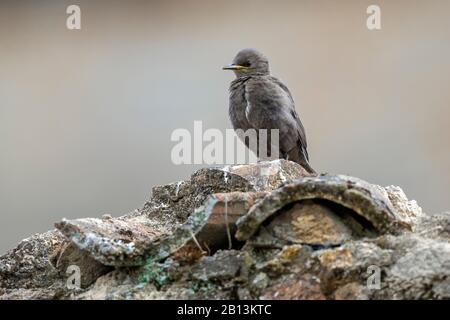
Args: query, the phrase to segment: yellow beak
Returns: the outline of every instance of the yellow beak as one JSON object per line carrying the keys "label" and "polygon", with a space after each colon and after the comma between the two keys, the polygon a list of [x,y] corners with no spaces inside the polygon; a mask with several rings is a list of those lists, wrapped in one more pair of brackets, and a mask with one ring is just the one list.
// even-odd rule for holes
{"label": "yellow beak", "polygon": [[248,67],[243,66],[234,64],[230,64],[232,65],[225,66],[221,69],[226,70],[237,70],[248,69]]}

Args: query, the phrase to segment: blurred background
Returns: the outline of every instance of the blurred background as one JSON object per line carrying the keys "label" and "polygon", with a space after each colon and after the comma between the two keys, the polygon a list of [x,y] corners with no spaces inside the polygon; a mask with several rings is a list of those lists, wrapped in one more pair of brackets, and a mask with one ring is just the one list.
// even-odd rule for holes
{"label": "blurred background", "polygon": [[[230,62],[238,50],[247,47],[258,48],[270,58],[272,72],[289,86],[306,129],[312,166],[322,172],[350,174],[381,185],[399,185],[429,213],[450,210],[450,57],[450,2],[446,0],[344,1],[329,0],[287,1],[209,1],[205,0],[173,1],[15,1],[0,1],[0,254],[25,237],[54,228],[52,224],[62,218],[97,217],[107,213],[118,216],[141,206],[149,197],[152,186],[187,178],[198,166],[171,164],[170,152],[175,143],[170,141],[171,132],[177,128],[193,129],[193,120],[202,120],[204,128],[231,128],[228,118],[228,87],[233,73],[221,71],[221,66]],[[371,4],[381,5],[382,30],[370,32],[366,26],[366,9]],[[66,7],[74,3],[81,7],[81,30],[67,30],[66,25]]]}

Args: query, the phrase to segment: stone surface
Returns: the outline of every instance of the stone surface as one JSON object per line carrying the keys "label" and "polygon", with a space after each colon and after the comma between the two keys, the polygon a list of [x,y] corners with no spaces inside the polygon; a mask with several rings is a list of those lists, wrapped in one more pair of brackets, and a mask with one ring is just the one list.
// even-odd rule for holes
{"label": "stone surface", "polygon": [[[310,177],[299,165],[283,160],[248,165],[200,169],[187,180],[153,188],[152,198],[141,208],[119,218],[106,215],[99,219],[89,218],[63,221],[56,224],[58,229],[30,237],[0,258],[0,299],[338,299],[450,299],[450,213],[430,215],[423,213],[417,203],[408,199],[399,187],[380,187],[353,177],[328,175]],[[67,267],[77,265],[81,272],[81,288],[67,287]]]}
{"label": "stone surface", "polygon": [[306,274],[308,275],[297,276],[291,275],[282,277],[270,286],[266,288],[263,295],[258,298],[263,300],[325,300],[326,298],[321,291],[320,286],[320,280],[314,276]]}
{"label": "stone surface", "polygon": [[352,282],[345,285],[337,289],[334,293],[334,299],[337,300],[367,300],[368,298],[365,292],[366,291],[365,287],[361,285],[356,282]]}
{"label": "stone surface", "polygon": [[8,252],[0,258],[0,286],[4,291],[4,296],[9,298],[20,297],[28,299],[47,299],[56,296],[56,291],[65,285],[65,281],[58,270],[55,266],[56,259],[60,251],[67,243],[64,237],[57,231],[49,231],[42,234],[37,234],[20,242],[18,246]]}
{"label": "stone surface", "polygon": [[[256,201],[264,197],[268,193],[264,192],[232,192],[228,193],[218,193],[214,194],[210,197],[214,203],[210,211],[211,211],[204,225],[195,237],[202,249],[210,252],[214,252],[218,249],[223,248],[231,249],[236,241],[235,237],[236,227],[236,221],[241,217],[246,214]],[[190,243],[191,247],[198,245],[191,240]]]}
{"label": "stone surface", "polygon": [[396,210],[397,214],[402,217],[401,219],[405,221],[413,228],[414,228],[419,218],[423,217],[423,213],[421,208],[415,200],[408,200],[404,192],[400,187],[396,186],[388,186],[384,188],[379,188],[381,192],[385,194],[390,201],[393,206]]}
{"label": "stone surface", "polygon": [[240,252],[235,250],[228,250],[224,251],[218,251],[213,257],[209,256],[203,257],[196,265],[192,271],[192,278],[203,281],[218,280],[224,280],[231,279],[238,275],[241,265],[243,259],[240,255]]}
{"label": "stone surface", "polygon": [[143,258],[145,248],[147,243],[152,242],[164,236],[168,236],[171,233],[162,225],[149,222],[149,220],[142,216],[138,216],[127,219],[101,219],[89,218],[73,220],[65,220],[55,225],[62,233],[78,247],[83,250],[90,252],[94,258],[106,265],[135,265],[144,264]]}
{"label": "stone surface", "polygon": [[415,233],[420,235],[439,240],[450,241],[450,212],[446,212],[442,213],[429,215],[421,215],[420,223],[416,224]]}
{"label": "stone surface", "polygon": [[338,245],[350,240],[360,238],[364,236],[372,236],[375,232],[359,224],[357,220],[353,218],[352,212],[344,208],[339,208],[339,215],[334,211],[325,204],[318,201],[306,200],[296,203],[290,208],[278,215],[268,224],[266,228],[273,236],[287,244],[304,244],[328,246],[333,245]]}
{"label": "stone surface", "polygon": [[260,225],[267,219],[278,212],[286,206],[302,200],[313,199],[317,199],[326,200],[342,206],[354,212],[361,218],[368,221],[375,229],[381,232],[388,232],[397,233],[406,229],[411,229],[411,219],[405,219],[404,215],[399,213],[394,207],[384,192],[380,192],[380,188],[357,178],[340,175],[336,176],[321,175],[316,177],[306,177],[295,181],[275,190],[256,205],[252,207],[248,214],[237,221],[238,229],[236,237],[241,240],[247,240],[258,230]]}
{"label": "stone surface", "polygon": [[216,168],[201,169],[192,175],[190,180],[154,187],[152,199],[141,209],[119,218],[106,217],[102,219],[87,218],[72,220],[64,220],[54,225],[80,249],[90,252],[94,258],[105,265],[114,266],[140,266],[145,264],[148,258],[165,258],[189,243],[199,246],[205,245],[207,250],[217,250],[225,241],[230,244],[234,239],[235,220],[246,213],[256,200],[264,196],[267,191],[307,174],[302,167],[284,160],[277,160],[272,162]]}
{"label": "stone surface", "polygon": [[62,248],[56,258],[56,262],[55,266],[62,274],[66,273],[67,276],[67,270],[69,270],[70,266],[77,266],[80,271],[80,282],[81,288],[87,288],[101,276],[107,273],[113,269],[106,266],[97,261],[93,257],[89,252],[79,249],[73,242],[69,242]]}

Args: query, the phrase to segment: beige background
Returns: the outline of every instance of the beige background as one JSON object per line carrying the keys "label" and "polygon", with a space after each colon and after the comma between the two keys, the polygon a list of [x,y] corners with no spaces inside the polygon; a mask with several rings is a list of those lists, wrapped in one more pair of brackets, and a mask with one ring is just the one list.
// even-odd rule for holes
{"label": "beige background", "polygon": [[[151,186],[185,178],[194,170],[194,166],[173,166],[170,160],[170,133],[177,128],[192,129],[194,120],[204,120],[204,127],[224,129],[230,127],[227,114],[228,85],[233,76],[219,68],[230,61],[238,50],[245,47],[257,47],[270,58],[273,73],[288,84],[297,103],[297,108],[307,130],[312,165],[319,171],[351,174],[382,185],[400,185],[430,213],[450,209],[450,149],[449,145],[450,123],[450,1],[397,0],[385,1],[206,1],[1,1],[0,7],[0,253],[12,247],[16,242],[32,233],[45,231],[63,217],[99,216],[105,213],[120,215],[140,206],[149,197]],[[367,6],[373,2],[382,6],[382,31],[369,32],[365,25]],[[65,28],[66,6],[73,3],[80,4],[82,11],[82,31],[70,31]]]}

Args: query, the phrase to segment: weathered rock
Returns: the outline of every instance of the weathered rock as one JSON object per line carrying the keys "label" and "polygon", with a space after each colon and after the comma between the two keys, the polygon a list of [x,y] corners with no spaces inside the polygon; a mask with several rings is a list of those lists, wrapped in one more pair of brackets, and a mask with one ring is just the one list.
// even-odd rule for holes
{"label": "weathered rock", "polygon": [[287,246],[284,246],[279,252],[275,253],[272,257],[268,259],[266,258],[261,261],[254,254],[253,257],[255,263],[254,268],[259,271],[263,271],[270,275],[276,275],[283,274],[289,271],[294,271],[294,273],[301,273],[307,270],[307,268],[305,268],[305,264],[311,256],[311,251],[310,247],[306,246],[298,245],[291,245]]}
{"label": "weathered rock", "polygon": [[411,229],[410,219],[405,219],[404,215],[399,213],[380,190],[379,186],[374,186],[360,179],[341,175],[337,176],[322,175],[317,177],[308,177],[302,178],[275,190],[256,205],[252,207],[248,214],[237,221],[238,229],[236,236],[239,240],[247,240],[257,231],[262,223],[285,207],[296,202],[309,199],[317,199],[326,200],[349,209],[368,222],[372,225],[374,229],[381,233],[389,232],[394,233],[398,233],[405,230]]}
{"label": "weathered rock", "polygon": [[209,253],[215,252],[216,250],[225,248],[232,249],[237,241],[234,236],[236,229],[236,221],[241,217],[246,214],[256,201],[264,197],[268,193],[262,192],[232,192],[228,193],[223,193],[213,194],[208,201],[213,201],[214,205],[210,208],[210,213],[207,217],[204,225],[195,236],[195,240],[191,239],[186,245],[200,249]]}
{"label": "weathered rock", "polygon": [[[54,225],[77,246],[81,249],[90,252],[94,258],[103,264],[111,266],[143,266],[148,258],[163,259],[193,241],[199,248],[203,243],[209,251],[224,248],[225,241],[230,248],[234,237],[236,219],[245,214],[255,201],[265,195],[264,191],[274,188],[307,174],[305,170],[297,164],[292,165],[284,159],[272,162],[263,162],[259,164],[232,166],[221,168],[202,169],[192,175],[190,180],[153,188],[153,197],[141,210],[119,218],[65,220]],[[221,194],[216,192],[226,192]]]}
{"label": "weathered rock", "polygon": [[85,288],[89,287],[96,279],[112,270],[112,268],[106,266],[95,260],[89,252],[79,249],[73,242],[68,242],[65,247],[62,248],[56,259],[55,267],[63,274],[68,272],[70,266],[76,266],[80,272],[80,287]]}
{"label": "weathered rock", "polygon": [[0,295],[0,300],[53,300],[59,298],[59,294],[57,289],[53,288],[26,289],[22,288],[18,288],[18,289],[6,291],[4,294]]}
{"label": "weathered rock", "polygon": [[385,288],[377,295],[383,298],[406,299],[450,299],[449,285],[450,273],[450,243],[428,239],[419,238],[414,235],[406,235],[396,238],[389,238],[386,245],[401,254],[385,272],[387,277],[384,280]]}
{"label": "weathered rock", "polygon": [[363,286],[359,284],[356,282],[351,282],[337,289],[334,293],[334,299],[337,300],[367,300],[368,298],[366,291],[367,289]]}
{"label": "weathered rock", "polygon": [[0,258],[0,287],[7,289],[28,288],[47,288],[61,283],[62,279],[60,275],[59,270],[55,267],[54,262],[62,247],[67,243],[65,239],[59,232],[51,231],[41,234],[37,234],[20,242],[16,248],[8,252]]}
{"label": "weathered rock", "polygon": [[438,240],[445,241],[450,241],[450,212],[441,213],[430,215],[421,215],[420,223],[416,224],[415,233],[426,237]]}
{"label": "weathered rock", "polygon": [[237,192],[235,191],[246,192],[250,191],[257,192],[271,191],[290,181],[309,175],[301,166],[295,163],[281,159],[270,162],[260,162],[256,164],[251,164],[208,168],[202,169],[194,173],[188,181],[181,181],[163,186],[157,186],[152,189],[152,199],[144,205],[144,207],[137,212],[141,214],[146,214],[152,217],[157,217],[161,220],[176,221],[183,224],[192,211],[203,204],[210,194],[217,193]]}
{"label": "weathered rock", "polygon": [[[352,177],[326,175],[309,178],[299,165],[283,160],[249,165],[204,169],[193,174],[189,180],[153,188],[152,198],[140,209],[119,218],[114,218],[65,220],[57,225],[62,234],[56,230],[29,238],[0,258],[0,299],[450,299],[450,214],[427,215],[397,187],[380,187]],[[81,289],[68,289],[66,269],[72,265],[79,266],[81,273]]]}
{"label": "weathered rock", "polygon": [[265,300],[325,300],[326,298],[321,291],[320,286],[320,280],[312,275],[306,274],[307,275],[297,276],[293,275],[285,276],[273,283],[270,287],[266,288],[264,294],[258,298]]}
{"label": "weathered rock", "polygon": [[207,256],[202,258],[195,266],[192,271],[192,278],[203,281],[218,280],[228,280],[233,278],[238,275],[243,259],[239,251],[233,250],[227,250],[225,251],[219,251],[212,257]]}
{"label": "weathered rock", "polygon": [[423,217],[423,213],[422,209],[415,200],[409,200],[402,189],[397,186],[387,186],[383,188],[379,186],[379,189],[390,201],[392,205],[395,209],[398,216],[409,225],[411,229],[414,229],[420,218]]}
{"label": "weathered rock", "polygon": [[304,168],[297,164],[283,159],[272,161],[265,161],[255,164],[245,165],[227,166],[221,169],[233,175],[239,176],[249,182],[256,191],[271,191],[278,188],[283,185],[301,177],[312,176]]}
{"label": "weathered rock", "polygon": [[73,220],[65,220],[55,225],[60,231],[80,249],[90,252],[94,258],[106,265],[141,265],[145,263],[145,251],[147,244],[157,240],[164,236],[168,236],[171,233],[165,228],[165,224],[159,224],[155,221],[152,221],[143,216],[137,216],[129,219],[101,219],[89,218]]}
{"label": "weathered rock", "polygon": [[110,269],[97,262],[93,257],[86,252],[79,249],[73,244],[66,240],[64,236],[58,231],[54,230],[41,234],[37,234],[21,242],[18,247],[10,251],[0,258],[0,286],[5,291],[1,299],[26,299],[30,300],[39,299],[53,299],[64,296],[67,289],[67,280],[69,275],[66,272],[69,266],[76,265],[80,271],[81,288],[86,288],[100,276],[108,272]]}
{"label": "weathered rock", "polygon": [[262,272],[259,272],[251,281],[251,286],[257,290],[259,290],[260,291],[265,289],[270,283],[270,279],[266,273]]}
{"label": "weathered rock", "polygon": [[315,246],[329,246],[338,245],[350,240],[374,235],[374,231],[368,223],[364,227],[353,217],[354,215],[349,209],[343,208],[334,208],[334,210],[325,204],[317,201],[307,200],[295,203],[293,207],[283,211],[278,215],[267,225],[266,229],[276,238],[283,241],[287,244],[309,244]]}

